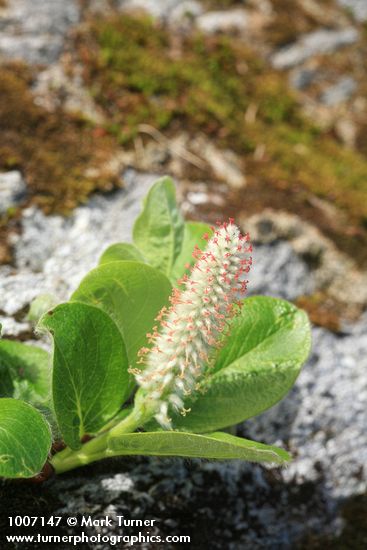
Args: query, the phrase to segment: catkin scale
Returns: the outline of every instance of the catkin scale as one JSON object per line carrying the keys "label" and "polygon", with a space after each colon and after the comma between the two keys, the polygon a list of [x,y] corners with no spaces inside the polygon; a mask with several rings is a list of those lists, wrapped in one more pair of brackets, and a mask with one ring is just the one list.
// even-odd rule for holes
{"label": "catkin scale", "polygon": [[156,419],[164,428],[171,428],[170,409],[186,414],[184,403],[185,399],[197,390],[200,380],[211,365],[212,349],[218,347],[228,322],[234,311],[233,306],[246,290],[247,281],[243,278],[250,268],[252,261],[249,255],[252,249],[248,235],[243,236],[231,218],[229,222],[219,225],[211,238],[206,234],[203,238],[209,241],[204,252],[196,246],[192,256],[197,260],[191,271],[190,278],[186,274],[179,282],[182,290],[174,289],[170,299],[170,308],[163,308],[156,319],[159,324],[147,338],[153,348],[142,348],[139,353],[141,363],[145,365],[144,370],[133,369],[136,379],[145,395],[149,397],[150,406],[153,410]]}

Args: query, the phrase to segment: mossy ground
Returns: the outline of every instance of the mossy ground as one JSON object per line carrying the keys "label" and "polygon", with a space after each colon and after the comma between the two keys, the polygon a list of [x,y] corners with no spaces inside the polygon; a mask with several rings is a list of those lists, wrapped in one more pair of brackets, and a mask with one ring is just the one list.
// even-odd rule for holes
{"label": "mossy ground", "polygon": [[[269,206],[295,212],[317,225],[345,251],[350,253],[362,264],[367,262],[367,170],[366,145],[361,138],[359,151],[351,151],[342,146],[331,132],[322,131],[302,116],[299,104],[287,87],[284,76],[274,71],[238,38],[229,36],[204,36],[198,33],[189,36],[172,32],[148,18],[122,15],[108,18],[91,19],[76,36],[75,45],[78,59],[83,65],[85,84],[105,115],[106,123],[104,128],[97,127],[80,114],[70,115],[60,108],[51,113],[36,104],[30,90],[33,74],[26,66],[14,64],[3,67],[0,85],[0,128],[3,138],[0,148],[0,170],[20,169],[26,178],[31,200],[48,211],[69,211],[95,190],[108,190],[119,183],[118,178],[105,169],[107,161],[119,145],[125,148],[132,146],[141,124],[150,124],[170,137],[185,130],[194,138],[202,132],[219,147],[232,149],[245,162],[247,189],[229,193],[227,210],[236,216],[240,209],[250,214]],[[343,215],[332,220],[312,203],[314,196],[332,204]],[[187,179],[207,180],[211,175],[187,165]],[[279,15],[287,16],[287,0],[278,0],[275,5]],[[312,21],[301,17],[305,29]],[[344,68],[345,58],[340,54],[340,63]]]}
{"label": "mossy ground", "polygon": [[[116,182],[103,171],[103,167],[114,148],[114,139],[96,132],[91,124],[80,115],[73,116],[59,109],[52,113],[35,104],[29,88],[32,81],[32,73],[26,66],[18,64],[12,64],[1,68],[0,91],[0,130],[2,137],[0,148],[0,170],[19,169],[26,178],[30,199],[48,212],[55,210],[65,212],[73,208],[79,203],[84,201],[93,190],[109,190]],[[91,167],[98,171],[97,177],[87,175]]]}
{"label": "mossy ground", "polygon": [[[283,208],[298,207],[301,215],[303,209],[309,210],[310,197],[315,196],[334,204],[345,216],[345,226],[334,227],[326,222],[327,229],[335,234],[341,248],[348,251],[356,239],[356,248],[361,249],[361,244],[366,243],[367,203],[367,158],[359,152],[347,150],[329,132],[323,132],[301,115],[300,108],[284,81],[284,76],[274,71],[238,39],[224,36],[206,37],[200,34],[188,37],[172,33],[145,17],[136,18],[124,15],[90,22],[89,28],[79,35],[77,43],[80,58],[84,65],[84,78],[95,100],[104,111],[109,121],[107,128],[124,146],[129,146],[138,132],[139,124],[149,124],[169,135],[184,130],[194,136],[201,131],[220,146],[232,149],[245,160],[248,183],[248,195],[255,194],[259,203],[283,200]],[[311,208],[315,222],[323,224],[321,211]],[[250,109],[257,113],[250,122],[246,116]],[[246,194],[242,194],[242,202],[247,203]]]}

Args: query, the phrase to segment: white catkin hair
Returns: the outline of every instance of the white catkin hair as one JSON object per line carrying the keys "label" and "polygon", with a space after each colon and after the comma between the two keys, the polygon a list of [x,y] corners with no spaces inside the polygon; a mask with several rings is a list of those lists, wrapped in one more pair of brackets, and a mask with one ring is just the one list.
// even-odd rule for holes
{"label": "white catkin hair", "polygon": [[155,417],[163,428],[172,428],[169,412],[171,408],[184,414],[190,411],[184,409],[185,398],[197,390],[199,381],[211,365],[211,351],[218,346],[221,335],[227,326],[228,319],[233,315],[233,306],[245,292],[248,281],[244,280],[244,274],[249,271],[252,261],[250,254],[252,250],[248,235],[242,235],[231,218],[228,223],[220,224],[210,239],[207,234],[202,237],[209,241],[204,252],[196,246],[192,256],[198,261],[191,269],[190,278],[186,274],[179,282],[183,290],[174,289],[170,299],[171,305],[169,309],[163,308],[156,319],[160,323],[160,327],[154,327],[153,334],[146,335],[153,348],[142,348],[139,353],[141,363],[145,365],[144,370],[131,369],[144,393],[154,405]]}

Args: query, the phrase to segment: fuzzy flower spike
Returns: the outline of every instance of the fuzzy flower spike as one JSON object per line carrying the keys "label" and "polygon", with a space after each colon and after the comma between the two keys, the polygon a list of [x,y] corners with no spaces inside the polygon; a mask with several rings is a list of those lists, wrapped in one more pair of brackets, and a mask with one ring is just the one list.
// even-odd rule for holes
{"label": "fuzzy flower spike", "polygon": [[231,218],[228,223],[220,224],[210,240],[207,234],[202,237],[209,242],[204,252],[196,246],[192,256],[198,261],[191,269],[191,277],[185,276],[178,282],[183,290],[175,289],[170,299],[171,307],[162,309],[157,318],[160,327],[154,327],[153,334],[146,335],[153,348],[142,348],[139,353],[141,363],[145,365],[144,370],[134,369],[133,372],[140,387],[138,394],[163,428],[171,428],[170,409],[186,414],[184,403],[185,399],[199,389],[199,382],[212,363],[212,349],[218,347],[229,318],[235,313],[233,306],[246,291],[247,281],[243,279],[250,269],[252,260],[249,254],[252,250],[248,235],[242,235]]}

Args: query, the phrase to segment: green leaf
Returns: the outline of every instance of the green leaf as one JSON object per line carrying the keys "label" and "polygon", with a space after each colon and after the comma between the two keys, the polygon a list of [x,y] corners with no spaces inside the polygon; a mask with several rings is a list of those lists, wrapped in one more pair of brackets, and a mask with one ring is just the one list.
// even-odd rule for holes
{"label": "green leaf", "polygon": [[137,358],[137,351],[146,344],[146,334],[151,331],[157,314],[162,307],[167,304],[171,290],[171,286],[167,278],[161,273],[152,267],[142,263],[126,261],[118,261],[102,265],[93,270],[84,278],[79,287],[72,296],[70,300],[88,303],[105,311],[114,321],[122,334],[125,344],[130,365],[135,365]]}
{"label": "green leaf", "polygon": [[169,276],[173,266],[181,250],[184,233],[184,223],[176,202],[175,191],[175,187],[172,180],[168,176],[160,179],[153,185],[144,201],[142,212],[135,222],[133,230],[133,238],[136,245],[150,264]]}
{"label": "green leaf", "polygon": [[0,341],[0,397],[15,397],[29,402],[35,405],[44,405],[49,403],[51,392],[51,377],[50,358],[48,353],[44,349],[14,341],[4,339]]}
{"label": "green leaf", "polygon": [[102,255],[99,261],[99,265],[100,265],[114,261],[138,261],[143,263],[147,263],[145,259],[138,249],[132,244],[128,243],[116,243],[107,248]]}
{"label": "green leaf", "polygon": [[184,407],[192,409],[185,417],[174,415],[174,426],[187,431],[204,432],[215,430],[236,424],[260,413],[277,403],[292,387],[309,353],[311,340],[309,322],[306,314],[287,301],[263,296],[247,298],[240,314],[231,321],[230,333],[225,345],[219,353],[214,367],[203,384],[203,394],[194,401],[187,400]]}
{"label": "green leaf", "polygon": [[84,434],[93,434],[103,427],[118,411],[130,392],[130,378],[127,371],[128,363],[124,343],[118,328],[108,315],[98,308],[82,303],[73,302],[62,304],[46,314],[40,321],[40,328],[48,330],[54,339],[53,396],[54,408],[59,427],[66,443],[73,449],[80,448],[80,440]]}
{"label": "green leaf", "polygon": [[57,305],[57,301],[55,297],[51,294],[45,293],[46,294],[41,294],[36,297],[31,303],[29,311],[27,315],[27,320],[37,323],[44,313],[45,313],[49,310]]}
{"label": "green leaf", "polygon": [[18,400],[9,398],[0,398],[0,476],[4,477],[13,478],[31,477],[39,473],[44,465],[51,447],[51,434],[49,426],[40,413],[30,405]]}
{"label": "green leaf", "polygon": [[192,255],[196,244],[200,248],[205,248],[207,243],[203,238],[203,236],[206,232],[210,238],[213,232],[208,224],[197,222],[186,222],[184,228],[184,236],[181,250],[172,269],[170,276],[171,281],[174,283],[189,271],[185,266],[188,264],[193,265],[195,261]]}
{"label": "green leaf", "polygon": [[109,456],[134,455],[177,456],[183,457],[215,459],[223,460],[232,459],[241,459],[253,462],[268,462],[282,464],[290,460],[290,456],[285,450],[219,432],[200,435],[173,431],[149,432],[126,434],[109,440]]}

